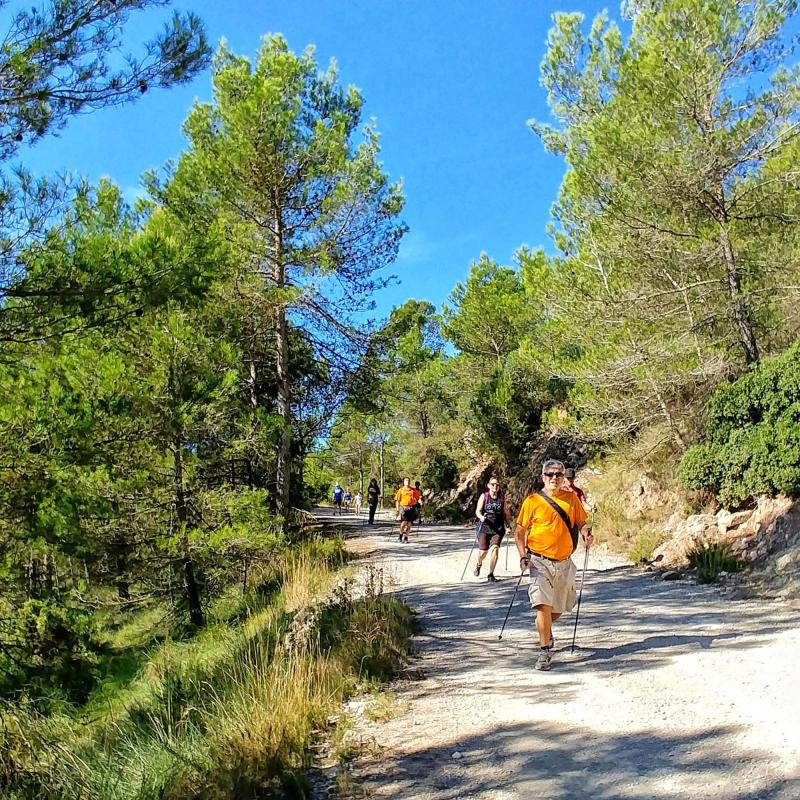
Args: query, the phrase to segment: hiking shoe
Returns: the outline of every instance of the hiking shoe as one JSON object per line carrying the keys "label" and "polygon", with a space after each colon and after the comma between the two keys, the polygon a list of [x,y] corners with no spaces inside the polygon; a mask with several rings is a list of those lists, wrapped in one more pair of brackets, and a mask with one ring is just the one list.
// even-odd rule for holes
{"label": "hiking shoe", "polygon": [[489,573],[487,577],[487,582],[498,582],[498,579],[495,577],[493,573]]}
{"label": "hiking shoe", "polygon": [[482,565],[478,564],[475,568],[473,573],[477,578],[480,574]]}
{"label": "hiking shoe", "polygon": [[535,664],[535,669],[546,671],[551,669],[551,656],[549,650],[542,649]]}

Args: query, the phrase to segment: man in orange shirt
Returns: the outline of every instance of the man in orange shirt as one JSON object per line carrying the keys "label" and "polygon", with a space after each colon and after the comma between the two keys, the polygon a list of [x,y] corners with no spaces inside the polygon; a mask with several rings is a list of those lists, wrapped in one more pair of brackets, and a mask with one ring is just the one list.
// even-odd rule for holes
{"label": "man in orange shirt", "polygon": [[408,534],[411,528],[413,522],[417,516],[417,504],[420,500],[421,496],[419,491],[410,485],[410,477],[403,477],[403,483],[397,491],[395,497],[397,513],[401,520],[400,527],[399,542],[408,542]]}
{"label": "man in orange shirt", "polygon": [[540,651],[535,667],[541,670],[549,670],[551,666],[551,651],[553,646],[552,625],[563,613],[571,610],[576,603],[575,582],[576,569],[570,557],[574,549],[573,531],[579,531],[586,545],[590,545],[593,539],[591,529],[586,523],[586,513],[577,495],[563,488],[565,468],[562,462],[548,459],[542,466],[543,490],[529,495],[523,503],[518,516],[515,537],[522,570],[530,569],[529,595],[532,607],[536,610],[536,625],[539,637]]}

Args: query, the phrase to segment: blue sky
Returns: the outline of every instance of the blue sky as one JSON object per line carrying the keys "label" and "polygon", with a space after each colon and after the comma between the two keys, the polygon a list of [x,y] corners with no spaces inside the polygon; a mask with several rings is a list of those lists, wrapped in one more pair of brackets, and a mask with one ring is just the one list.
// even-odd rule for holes
{"label": "blue sky", "polygon": [[[581,10],[590,18],[609,4],[587,0],[506,0],[499,2],[438,0],[198,0],[173,6],[200,14],[215,45],[223,36],[235,52],[254,57],[262,35],[281,32],[295,51],[313,43],[321,66],[336,58],[342,82],[359,86],[365,98],[365,117],[375,117],[381,136],[383,163],[392,177],[403,179],[407,206],[403,217],[411,229],[391,270],[401,281],[377,298],[380,314],[410,297],[441,303],[483,250],[502,263],[510,263],[514,251],[522,244],[550,246],[544,229],[563,174],[562,160],[547,154],[525,124],[531,118],[547,119],[546,94],[537,81],[551,14],[558,10]],[[184,145],[180,127],[195,99],[206,101],[212,96],[208,71],[183,88],[150,93],[134,105],[100,111],[74,120],[58,135],[19,155],[35,172],[69,171],[94,181],[105,174],[122,186],[130,199],[136,195],[141,173],[179,155]],[[129,30],[131,40],[157,29],[169,13],[162,9],[139,15]]]}

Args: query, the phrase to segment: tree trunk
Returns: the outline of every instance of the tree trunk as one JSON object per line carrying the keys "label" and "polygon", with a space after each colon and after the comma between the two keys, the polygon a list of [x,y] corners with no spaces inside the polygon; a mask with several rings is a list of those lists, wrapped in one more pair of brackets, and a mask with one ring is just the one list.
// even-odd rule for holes
{"label": "tree trunk", "polygon": [[381,437],[380,446],[380,507],[384,509],[384,441]]}
{"label": "tree trunk", "polygon": [[[280,300],[275,310],[276,366],[277,390],[276,410],[282,421],[278,446],[276,472],[276,504],[278,513],[287,520],[290,506],[291,428],[291,392],[289,372],[288,334],[286,320],[286,307]],[[273,271],[273,278],[276,288],[280,290],[284,289],[286,280],[283,247],[283,223],[279,206],[276,202],[273,235],[274,233],[275,257]]]}
{"label": "tree trunk", "polygon": [[[250,408],[250,426],[254,443],[256,438],[257,419],[256,415],[259,405],[259,401],[257,389],[257,373],[255,348],[256,328],[254,324],[244,344],[245,360],[245,380],[248,392],[248,400]],[[248,489],[254,489],[254,473],[253,462],[255,454],[251,446],[247,455]]]}
{"label": "tree trunk", "polygon": [[33,555],[31,550],[27,571],[28,595],[28,599],[38,599],[40,595],[38,560]]}
{"label": "tree trunk", "polygon": [[177,437],[173,443],[174,471],[174,498],[176,513],[180,527],[181,544],[183,551],[183,568],[184,586],[190,618],[193,625],[201,628],[204,624],[204,617],[200,600],[200,595],[194,571],[194,567],[189,546],[187,530],[188,520],[188,509],[183,479],[182,460],[182,441]]}
{"label": "tree trunk", "polygon": [[130,600],[130,585],[128,579],[128,546],[123,535],[117,535],[114,540],[115,562],[115,581],[117,589],[118,599],[122,602],[126,602]]}
{"label": "tree trunk", "polygon": [[740,273],[727,229],[721,222],[719,239],[721,255],[725,270],[726,285],[732,313],[737,327],[739,342],[745,356],[745,360],[747,364],[757,363],[760,359],[760,355],[749,309],[741,290]]}
{"label": "tree trunk", "polygon": [[664,398],[653,384],[653,389],[661,410],[670,430],[673,440],[682,452],[686,450],[687,446],[677,427]]}

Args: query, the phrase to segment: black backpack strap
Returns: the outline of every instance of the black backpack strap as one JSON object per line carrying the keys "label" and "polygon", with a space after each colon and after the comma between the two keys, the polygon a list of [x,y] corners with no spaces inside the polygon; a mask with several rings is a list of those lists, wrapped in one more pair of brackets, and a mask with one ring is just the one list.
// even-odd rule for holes
{"label": "black backpack strap", "polygon": [[579,532],[578,527],[573,525],[565,511],[552,499],[543,492],[539,490],[536,494],[550,505],[556,512],[566,527],[569,533],[574,551],[577,547]]}

